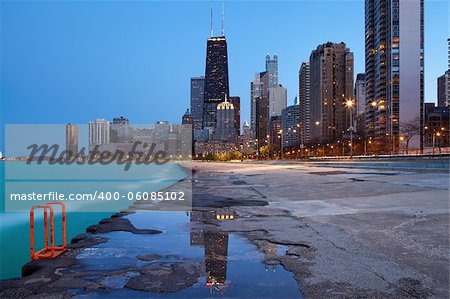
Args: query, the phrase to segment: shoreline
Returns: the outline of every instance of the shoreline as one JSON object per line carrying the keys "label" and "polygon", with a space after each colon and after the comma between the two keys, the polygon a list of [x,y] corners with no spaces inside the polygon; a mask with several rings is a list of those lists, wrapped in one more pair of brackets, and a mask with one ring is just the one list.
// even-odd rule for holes
{"label": "shoreline", "polygon": [[[83,232],[73,236],[71,240],[68,240],[68,248],[72,241],[80,242],[83,237],[87,238],[83,244],[86,243],[86,246],[94,245],[98,243],[92,243],[92,236],[86,236],[86,233],[94,232],[96,226],[99,226],[99,224],[105,224],[109,219],[113,218],[120,217],[133,213],[132,207],[137,204],[137,199],[126,208],[120,211],[102,212],[100,213],[105,214],[109,214],[108,218],[101,218],[95,223],[89,223],[83,228]],[[175,163],[186,175],[186,177],[175,182],[171,185],[163,188],[157,192],[162,192],[169,189],[173,186],[187,179],[190,179],[191,173],[190,169],[184,166],[179,163]],[[2,288],[2,284],[7,281],[19,279],[24,276],[19,274],[21,276],[9,277],[4,279],[0,279],[0,291]],[[21,271],[19,272],[23,273],[24,271],[29,274],[32,273],[29,269],[24,270],[23,268],[29,264],[34,262],[30,260],[20,266]],[[126,229],[123,231],[129,231],[134,230],[127,225],[122,228]],[[30,266],[30,269],[35,269],[34,264]],[[76,246],[77,249],[81,243]],[[114,226],[114,223],[110,224]],[[29,246],[27,244],[27,249]]]}
{"label": "shoreline", "polygon": [[[349,168],[337,170],[332,168],[290,164],[276,165],[269,163],[247,163],[239,165],[234,163],[194,163],[195,174],[192,178],[193,188],[193,211],[207,211],[213,209],[232,209],[237,215],[233,221],[223,221],[218,223],[204,222],[206,226],[225,233],[242,235],[261,252],[265,252],[267,265],[279,265],[293,274],[301,293],[306,297],[385,297],[408,298],[412,296],[435,298],[449,296],[445,278],[449,268],[442,268],[442,262],[448,259],[443,252],[448,248],[448,241],[445,237],[446,228],[440,225],[449,221],[448,206],[443,195],[448,194],[448,186],[441,186],[439,182],[444,178],[431,172],[422,179],[422,173],[392,171],[378,172]],[[67,264],[55,264],[53,270],[43,271],[43,275],[33,274],[22,279],[38,281],[47,285],[49,277],[57,279],[54,268],[67,268],[73,266],[68,258]],[[91,234],[72,245],[88,247],[105,240],[95,238],[90,240]],[[101,290],[101,286],[79,280],[77,286],[92,291]],[[284,249],[284,254],[273,256],[268,255],[269,249],[278,246]],[[198,265],[182,262],[185,266],[198,276]],[[422,241],[431,231],[435,234],[444,234],[439,238]],[[123,214],[98,225],[104,227],[122,218]],[[412,233],[416,244],[411,248],[409,239],[404,238]],[[145,205],[138,204],[133,209],[145,209]],[[411,177],[416,178],[416,184],[410,185]],[[423,202],[424,197],[430,198],[433,202]],[[178,182],[172,188],[177,188],[184,182]],[[333,190],[324,190],[323,186],[328,186]],[[426,254],[417,254],[418,250],[423,250]],[[416,232],[410,232],[413,224]],[[189,276],[187,280],[192,282],[193,276]],[[390,227],[399,227],[391,232]],[[428,266],[417,267],[417,263]],[[393,194],[397,200],[390,200]],[[16,290],[21,288],[17,283]],[[121,229],[127,225],[122,223]]]}

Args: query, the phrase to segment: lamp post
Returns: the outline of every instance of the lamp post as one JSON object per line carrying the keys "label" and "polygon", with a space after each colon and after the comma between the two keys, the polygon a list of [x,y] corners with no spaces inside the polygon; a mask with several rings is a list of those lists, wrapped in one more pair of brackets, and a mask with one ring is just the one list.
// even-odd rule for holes
{"label": "lamp post", "polygon": [[[296,124],[297,128],[297,134],[299,143],[300,151],[300,158],[304,157],[303,156],[303,136],[302,131],[300,127],[300,123],[298,123]],[[297,160],[298,158],[298,152],[296,158]]]}
{"label": "lamp post", "polygon": [[281,140],[280,148],[280,158],[282,161],[283,157],[283,153],[284,155],[283,151],[284,145],[283,141],[284,143],[283,138],[283,131],[282,129],[278,132],[280,132],[280,142]]}
{"label": "lamp post", "polygon": [[352,160],[353,156],[353,129],[354,131],[353,122],[353,108],[354,104],[353,100],[350,99],[346,101],[345,105],[349,108],[350,114],[350,126],[348,129],[350,132],[350,157]]}
{"label": "lamp post", "polygon": [[[434,155],[435,151],[436,142],[436,138],[440,138],[443,133],[445,130],[445,128],[444,127],[440,127],[441,131],[436,131],[436,129],[433,129],[432,134],[432,155]],[[439,141],[439,152],[441,152],[441,144]],[[424,130],[428,130],[428,128],[429,127],[425,126]]]}
{"label": "lamp post", "polygon": [[[437,132],[433,135],[436,136],[438,138],[442,135],[441,132]],[[441,152],[441,148],[440,139],[438,143],[439,147],[439,155]],[[434,150],[434,145],[433,148]]]}

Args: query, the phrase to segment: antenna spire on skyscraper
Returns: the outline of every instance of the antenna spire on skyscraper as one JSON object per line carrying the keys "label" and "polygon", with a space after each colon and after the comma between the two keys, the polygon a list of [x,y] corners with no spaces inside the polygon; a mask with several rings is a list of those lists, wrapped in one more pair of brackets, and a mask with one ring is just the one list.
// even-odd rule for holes
{"label": "antenna spire on skyscraper", "polygon": [[222,26],[221,35],[224,36],[225,36],[224,31],[224,1],[222,0]]}
{"label": "antenna spire on skyscraper", "polygon": [[213,37],[213,1],[211,0],[210,14],[211,18],[210,29],[210,36]]}

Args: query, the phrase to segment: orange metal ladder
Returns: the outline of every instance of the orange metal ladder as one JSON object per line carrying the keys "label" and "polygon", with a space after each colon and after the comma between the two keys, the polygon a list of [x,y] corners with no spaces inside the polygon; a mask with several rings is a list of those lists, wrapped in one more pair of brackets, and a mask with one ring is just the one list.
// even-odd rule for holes
{"label": "orange metal ladder", "polygon": [[[66,241],[66,211],[64,203],[60,202],[52,202],[44,204],[38,205],[33,206],[30,211],[30,245],[31,259],[33,260],[47,258],[53,258],[59,255],[65,251],[67,246]],[[44,248],[35,252],[35,238],[34,233],[35,227],[34,214],[36,209],[42,209],[44,216]],[[54,210],[52,205],[61,205],[62,229],[62,246],[55,246],[55,241],[54,214]],[[48,220],[50,220],[50,247],[48,241]],[[50,214],[50,218],[48,218],[48,214]]]}

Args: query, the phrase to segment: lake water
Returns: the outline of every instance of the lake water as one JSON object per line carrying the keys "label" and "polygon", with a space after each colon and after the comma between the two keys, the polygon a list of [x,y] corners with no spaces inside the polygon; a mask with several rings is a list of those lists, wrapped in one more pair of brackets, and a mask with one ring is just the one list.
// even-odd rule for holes
{"label": "lake water", "polygon": [[[8,181],[12,178],[16,180],[21,178],[32,179],[37,176],[49,179],[45,184],[49,185],[56,184],[60,174],[54,171],[62,168],[42,165],[38,173],[36,168],[30,168],[19,162],[0,162],[0,279],[19,277],[21,273],[21,268],[30,258],[30,235],[29,212],[5,212],[5,167],[8,163]],[[123,177],[115,177],[113,183],[115,188],[121,188],[127,191],[146,190],[150,191],[159,190],[171,185],[182,178],[186,177],[186,173],[181,170],[177,164],[168,164],[161,166],[156,166],[151,164],[134,173],[134,180],[138,174],[139,179],[131,182]],[[67,212],[67,237],[68,243],[77,234],[84,233],[86,228],[93,224],[97,224],[99,220],[110,217],[111,214],[125,208],[132,202],[123,201],[115,206],[102,207],[96,212]],[[35,233],[36,249],[43,248],[43,222],[42,215],[36,214]],[[81,186],[88,183],[79,181],[80,176],[86,179],[89,174],[84,171],[71,171],[71,178]],[[102,172],[101,178],[107,177],[112,169],[104,166],[95,169]],[[95,185],[99,174],[90,172],[89,183]],[[55,228],[60,229],[60,216],[55,214]],[[32,183],[22,183],[21,191],[30,187]],[[61,244],[61,239],[56,231],[55,235],[57,244]],[[104,184],[103,180],[96,185]],[[123,170],[123,165],[117,167]]]}

